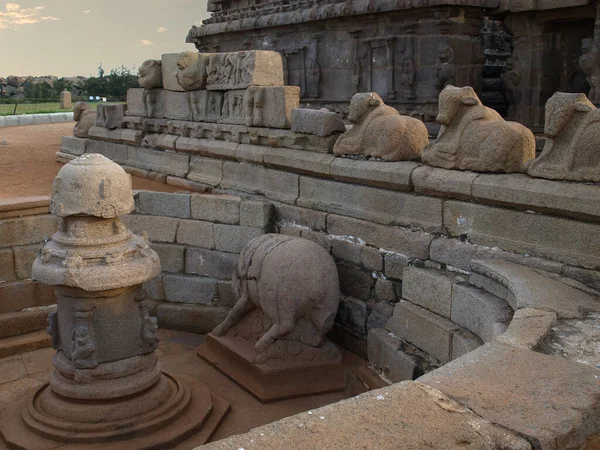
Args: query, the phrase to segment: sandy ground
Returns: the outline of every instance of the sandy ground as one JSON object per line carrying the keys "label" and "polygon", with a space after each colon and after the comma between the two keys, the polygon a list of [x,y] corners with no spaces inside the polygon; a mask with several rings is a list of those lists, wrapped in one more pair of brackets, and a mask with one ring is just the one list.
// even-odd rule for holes
{"label": "sandy ground", "polygon": [[[44,195],[51,196],[53,180],[62,165],[56,162],[56,152],[60,150],[61,137],[73,134],[74,121],[69,123],[0,128],[0,199]],[[168,192],[182,191],[181,189],[164,184],[139,178],[133,177],[133,189],[141,189]]]}

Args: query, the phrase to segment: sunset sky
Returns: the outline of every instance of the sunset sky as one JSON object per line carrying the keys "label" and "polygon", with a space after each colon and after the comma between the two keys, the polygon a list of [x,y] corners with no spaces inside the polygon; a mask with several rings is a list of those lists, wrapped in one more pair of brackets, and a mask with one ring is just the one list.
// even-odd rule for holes
{"label": "sunset sky", "polygon": [[190,27],[208,16],[206,9],[206,0],[26,0],[8,1],[0,0],[0,76],[17,75],[96,76],[98,65],[102,64],[107,73],[113,68],[123,64],[131,69],[134,65],[138,67],[145,59],[160,58],[160,54],[194,49],[194,45],[184,43]]}

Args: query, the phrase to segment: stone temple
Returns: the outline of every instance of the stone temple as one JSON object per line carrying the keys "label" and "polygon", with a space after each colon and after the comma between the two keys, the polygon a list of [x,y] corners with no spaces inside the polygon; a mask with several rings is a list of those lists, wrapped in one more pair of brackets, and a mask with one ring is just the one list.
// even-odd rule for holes
{"label": "stone temple", "polygon": [[588,0],[442,0],[438,1],[414,0],[293,0],[289,1],[257,0],[208,1],[212,16],[200,26],[191,27],[187,39],[202,52],[221,52],[251,49],[274,50],[283,54],[286,84],[300,86],[302,104],[345,111],[353,93],[373,91],[402,113],[418,117],[427,122],[435,122],[437,95],[445,85],[472,86],[481,95],[485,103],[507,113],[510,118],[531,126],[544,127],[544,105],[553,92],[600,92],[599,36],[594,3]]}
{"label": "stone temple", "polygon": [[[298,449],[373,449],[600,450],[600,110],[597,105],[598,33],[595,5],[584,2],[404,1],[255,2],[209,1],[214,16],[188,34],[201,52],[167,53],[140,64],[140,87],[129,90],[126,104],[101,105],[97,111],[78,102],[73,136],[64,136],[56,159],[64,165],[55,181],[53,197],[0,206],[0,376],[0,448],[113,448]],[[129,174],[161,182],[178,192],[132,191]],[[53,343],[54,349],[44,354],[47,372],[36,372],[40,362],[27,352]]]}

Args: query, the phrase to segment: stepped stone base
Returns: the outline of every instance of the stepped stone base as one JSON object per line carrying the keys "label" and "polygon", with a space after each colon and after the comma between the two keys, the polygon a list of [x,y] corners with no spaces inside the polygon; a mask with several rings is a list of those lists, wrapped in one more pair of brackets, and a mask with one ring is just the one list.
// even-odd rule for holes
{"label": "stepped stone base", "polygon": [[79,402],[54,394],[48,384],[32,391],[20,402],[4,410],[0,418],[0,436],[10,448],[33,448],[41,450],[49,450],[58,446],[63,449],[104,448],[108,445],[114,450],[144,448],[189,448],[207,443],[231,408],[228,402],[209,392],[206,386],[192,377],[180,375],[175,378],[164,373],[160,380],[151,388],[139,394],[107,402],[95,401],[89,402]]}
{"label": "stepped stone base", "polygon": [[[327,342],[322,348],[314,350],[317,354],[312,361],[299,356],[292,365],[289,361],[281,362],[270,360],[263,364],[253,364],[254,345],[245,340],[229,336],[218,337],[208,334],[206,343],[198,347],[198,355],[248,391],[263,403],[294,397],[337,391],[345,388],[345,374],[340,353],[332,342]],[[330,355],[335,353],[338,357],[326,358],[319,358],[318,353]]]}
{"label": "stepped stone base", "polygon": [[51,343],[50,337],[45,330],[41,330],[15,336],[8,337],[0,340],[0,358],[8,357],[22,353],[31,351],[42,348],[49,347]]}

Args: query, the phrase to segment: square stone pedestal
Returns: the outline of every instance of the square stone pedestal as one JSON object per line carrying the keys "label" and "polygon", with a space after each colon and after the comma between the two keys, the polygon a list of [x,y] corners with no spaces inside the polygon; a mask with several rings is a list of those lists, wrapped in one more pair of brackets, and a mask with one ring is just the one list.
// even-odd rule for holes
{"label": "square stone pedestal", "polygon": [[[272,358],[261,364],[253,364],[254,345],[250,341],[229,335],[218,337],[208,334],[206,343],[198,347],[198,355],[248,391],[263,403],[294,397],[318,394],[345,389],[346,382],[341,353],[333,343],[329,342],[319,348],[310,348],[293,356],[288,353],[285,358],[279,359]],[[285,340],[281,346],[286,347]]]}

